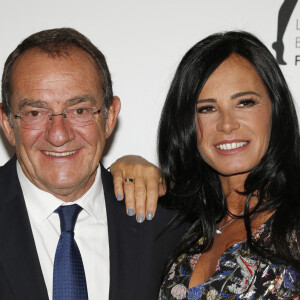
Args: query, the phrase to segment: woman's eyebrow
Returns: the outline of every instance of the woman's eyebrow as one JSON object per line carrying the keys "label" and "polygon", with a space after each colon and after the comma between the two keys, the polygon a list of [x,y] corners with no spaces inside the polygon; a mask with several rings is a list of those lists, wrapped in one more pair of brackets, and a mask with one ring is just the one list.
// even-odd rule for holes
{"label": "woman's eyebrow", "polygon": [[247,92],[242,92],[234,94],[231,96],[231,99],[233,99],[243,96],[251,94],[253,95],[260,96],[260,95],[253,91],[245,91]]}
{"label": "woman's eyebrow", "polygon": [[[232,97],[229,98],[233,99],[243,96],[251,94],[249,95],[255,95],[259,97],[260,95],[257,93],[253,91],[246,91],[244,92],[236,93],[230,96]],[[212,103],[216,102],[216,99],[212,98],[208,98],[206,99],[199,99],[197,100],[197,104],[200,103]]]}
{"label": "woman's eyebrow", "polygon": [[216,99],[210,98],[206,99],[199,99],[197,100],[197,104],[200,103],[215,103],[216,101]]}

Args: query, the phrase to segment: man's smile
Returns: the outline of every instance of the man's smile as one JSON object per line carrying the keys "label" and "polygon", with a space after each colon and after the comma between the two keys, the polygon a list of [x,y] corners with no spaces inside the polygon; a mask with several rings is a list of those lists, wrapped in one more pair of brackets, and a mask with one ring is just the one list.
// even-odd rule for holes
{"label": "man's smile", "polygon": [[60,157],[64,157],[72,155],[76,153],[76,151],[62,152],[57,152],[47,151],[43,151],[43,153],[49,156]]}

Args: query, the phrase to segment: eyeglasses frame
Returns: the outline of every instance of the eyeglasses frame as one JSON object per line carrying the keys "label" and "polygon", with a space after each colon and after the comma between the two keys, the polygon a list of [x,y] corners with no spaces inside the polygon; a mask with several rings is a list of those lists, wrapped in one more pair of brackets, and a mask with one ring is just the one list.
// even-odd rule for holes
{"label": "eyeglasses frame", "polygon": [[[65,112],[62,113],[56,114],[48,114],[49,120],[50,121],[52,121],[54,116],[63,116],[65,120],[67,117],[67,113]],[[93,114],[100,114],[100,113],[102,109],[105,104],[104,102],[99,108],[97,111],[93,112]],[[13,115],[15,119],[19,118],[22,119],[23,117],[23,116],[15,114],[13,114]]]}

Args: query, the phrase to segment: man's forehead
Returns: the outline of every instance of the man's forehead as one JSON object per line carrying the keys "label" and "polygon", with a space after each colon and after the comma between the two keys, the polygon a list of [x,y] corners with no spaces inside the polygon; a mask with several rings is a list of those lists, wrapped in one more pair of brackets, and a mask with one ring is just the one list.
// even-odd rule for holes
{"label": "man's forehead", "polygon": [[[11,84],[13,98],[19,99],[16,101],[22,101],[24,97],[32,98],[34,93],[35,100],[42,100],[47,93],[52,96],[58,95],[60,99],[63,92],[65,95],[64,100],[68,100],[75,97],[81,97],[81,95],[89,95],[90,98],[96,97],[96,93],[100,94],[102,99],[102,87],[99,73],[95,63],[88,53],[78,48],[69,48],[68,55],[58,56],[51,56],[46,52],[36,48],[28,50],[21,55],[16,61],[13,67],[11,80]],[[43,96],[41,99],[38,99],[39,94]]]}
{"label": "man's forehead", "polygon": [[58,65],[66,61],[76,61],[80,60],[86,64],[94,65],[93,66],[98,74],[100,76],[99,71],[95,61],[94,60],[91,55],[82,49],[74,46],[70,46],[65,49],[55,52],[49,52],[37,47],[31,48],[27,50],[18,57],[15,61],[12,68],[12,73],[16,72],[20,66],[26,65],[29,66],[35,63],[39,63],[42,61],[54,62]]}

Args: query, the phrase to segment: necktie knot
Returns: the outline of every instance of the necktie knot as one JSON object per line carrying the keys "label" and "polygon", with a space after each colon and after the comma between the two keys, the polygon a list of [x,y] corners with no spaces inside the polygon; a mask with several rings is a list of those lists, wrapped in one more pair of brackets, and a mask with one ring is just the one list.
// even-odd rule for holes
{"label": "necktie knot", "polygon": [[59,214],[60,220],[61,232],[73,232],[78,215],[82,209],[79,205],[75,204],[74,205],[62,206],[61,206],[54,211]]}

